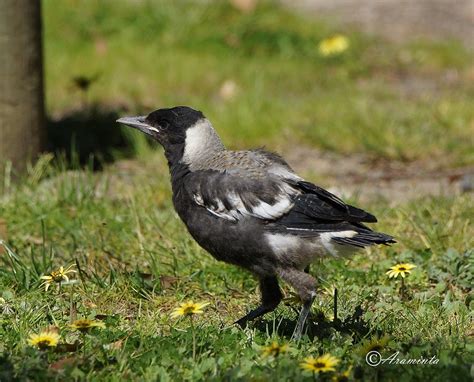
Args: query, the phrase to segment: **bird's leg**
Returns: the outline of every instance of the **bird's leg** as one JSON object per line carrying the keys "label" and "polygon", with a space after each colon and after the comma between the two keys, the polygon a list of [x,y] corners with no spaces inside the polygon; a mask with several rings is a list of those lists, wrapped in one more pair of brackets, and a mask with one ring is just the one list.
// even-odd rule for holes
{"label": "bird's leg", "polygon": [[305,323],[316,295],[316,280],[311,276],[309,274],[294,268],[288,268],[284,269],[280,269],[279,274],[281,278],[293,287],[301,298],[303,305],[292,338],[295,339],[300,339],[302,335],[304,326]]}
{"label": "bird's leg", "polygon": [[293,339],[298,340],[301,338],[303,331],[304,325],[306,321],[310,311],[313,302],[315,298],[315,294],[311,296],[310,300],[304,302],[295,328],[292,337]]}
{"label": "bird's leg", "polygon": [[260,277],[261,304],[256,309],[252,310],[242,318],[235,322],[237,324],[243,328],[247,325],[248,321],[254,320],[254,319],[263,315],[264,314],[274,310],[278,305],[283,297],[281,291],[279,287],[277,278],[273,276]]}

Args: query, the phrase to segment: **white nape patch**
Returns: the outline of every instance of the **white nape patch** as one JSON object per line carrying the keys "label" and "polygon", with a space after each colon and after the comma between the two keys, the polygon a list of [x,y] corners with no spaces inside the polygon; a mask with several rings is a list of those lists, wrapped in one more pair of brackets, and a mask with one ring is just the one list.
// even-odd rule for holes
{"label": "white nape patch", "polygon": [[252,210],[250,213],[252,216],[263,219],[273,219],[277,218],[281,216],[290,210],[293,206],[293,204],[289,197],[283,196],[278,202],[272,205],[262,201],[256,206],[252,208]]}
{"label": "white nape patch", "polygon": [[208,119],[202,118],[192,126],[186,130],[185,146],[182,161],[190,165],[197,162],[201,159],[216,151],[224,149],[224,145],[215,131]]}
{"label": "white nape patch", "polygon": [[293,253],[297,251],[301,244],[301,239],[297,236],[293,235],[275,234],[270,234],[265,234],[265,238],[268,244],[271,248],[275,255],[282,256]]}
{"label": "white nape patch", "polygon": [[346,230],[348,231],[330,232],[325,232],[320,234],[321,243],[322,243],[324,247],[330,254],[334,256],[338,256],[339,255],[338,251],[336,247],[337,243],[332,242],[332,238],[340,237],[342,238],[346,237],[350,238],[356,236],[357,232],[353,230]]}

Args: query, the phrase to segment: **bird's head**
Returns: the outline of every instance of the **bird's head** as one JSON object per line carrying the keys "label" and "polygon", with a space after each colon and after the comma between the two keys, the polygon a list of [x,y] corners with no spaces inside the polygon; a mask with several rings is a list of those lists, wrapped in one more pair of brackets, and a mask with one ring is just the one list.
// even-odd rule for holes
{"label": "bird's head", "polygon": [[164,147],[166,155],[171,162],[181,161],[190,164],[199,160],[213,151],[222,149],[223,145],[209,121],[201,112],[186,106],[176,106],[178,107],[159,109],[152,112],[146,116],[124,117],[116,121],[139,130],[156,140]]}

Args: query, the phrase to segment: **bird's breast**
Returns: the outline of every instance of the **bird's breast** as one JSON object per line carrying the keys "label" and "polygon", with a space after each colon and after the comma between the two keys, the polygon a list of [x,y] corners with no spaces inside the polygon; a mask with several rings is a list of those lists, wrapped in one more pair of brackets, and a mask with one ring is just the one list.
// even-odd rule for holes
{"label": "bird's breast", "polygon": [[263,226],[257,219],[249,217],[236,221],[230,221],[213,215],[205,208],[194,203],[192,198],[183,193],[176,193],[173,201],[177,212],[181,219],[196,242],[216,259],[245,268],[256,274],[272,274],[277,261],[264,238]]}

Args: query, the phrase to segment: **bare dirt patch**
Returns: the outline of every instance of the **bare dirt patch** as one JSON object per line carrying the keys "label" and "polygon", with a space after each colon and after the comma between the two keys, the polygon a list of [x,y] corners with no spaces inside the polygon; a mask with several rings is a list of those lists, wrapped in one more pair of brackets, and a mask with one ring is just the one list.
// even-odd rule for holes
{"label": "bare dirt patch", "polygon": [[[284,157],[298,174],[340,196],[345,199],[357,199],[363,202],[368,202],[380,199],[388,201],[392,206],[427,196],[453,196],[468,192],[472,193],[474,189],[474,166],[470,166],[448,169],[440,167],[440,163],[421,161],[407,163],[396,161],[374,159],[364,154],[343,155],[303,146],[299,146],[280,150]],[[151,162],[145,164],[141,161],[135,160],[122,160],[109,165],[106,170],[108,187],[107,195],[112,198],[123,198],[130,194],[131,189],[138,180],[145,181],[152,168],[161,174],[167,173],[165,158],[161,158],[162,153],[157,153]]]}
{"label": "bare dirt patch", "polygon": [[342,155],[302,146],[285,151],[284,156],[297,172],[317,181],[334,193],[346,198],[357,198],[361,200],[385,199],[394,204],[427,196],[451,196],[472,191],[474,184],[474,166],[470,166],[448,169],[442,169],[439,162],[417,161],[408,163],[404,162],[375,159],[363,154]]}
{"label": "bare dirt patch", "polygon": [[281,2],[290,8],[296,9],[310,15],[328,18],[341,25],[353,25],[369,33],[380,35],[395,41],[402,41],[415,38],[432,39],[456,39],[462,41],[467,47],[474,48],[474,2],[470,0],[420,0],[416,1],[404,0],[281,0]]}

